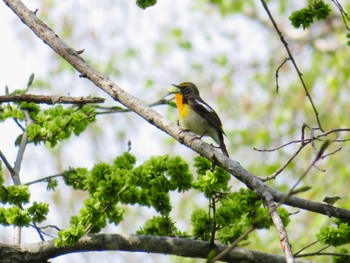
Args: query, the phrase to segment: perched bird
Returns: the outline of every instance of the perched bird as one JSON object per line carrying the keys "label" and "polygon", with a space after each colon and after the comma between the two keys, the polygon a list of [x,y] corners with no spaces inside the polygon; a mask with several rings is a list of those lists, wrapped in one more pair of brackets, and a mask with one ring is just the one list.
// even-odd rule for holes
{"label": "perched bird", "polygon": [[326,196],[322,201],[328,204],[329,205],[333,206],[335,203],[336,202],[341,199],[339,196],[330,197]]}
{"label": "perched bird", "polygon": [[212,138],[220,147],[224,155],[229,156],[224,141],[224,133],[221,120],[217,114],[200,96],[200,94],[196,85],[190,82],[185,82],[178,85],[172,84],[174,87],[178,88],[178,91],[174,91],[177,108],[179,112],[179,124],[181,128],[191,131],[201,136],[208,136]]}

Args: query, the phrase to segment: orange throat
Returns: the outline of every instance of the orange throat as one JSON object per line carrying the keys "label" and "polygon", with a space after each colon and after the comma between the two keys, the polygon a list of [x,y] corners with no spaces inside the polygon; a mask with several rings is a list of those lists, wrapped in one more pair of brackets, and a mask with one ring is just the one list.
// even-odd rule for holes
{"label": "orange throat", "polygon": [[175,95],[175,99],[178,111],[179,111],[179,115],[182,117],[184,116],[181,116],[185,114],[184,110],[183,106],[184,108],[183,101],[183,95],[180,93],[176,93]]}

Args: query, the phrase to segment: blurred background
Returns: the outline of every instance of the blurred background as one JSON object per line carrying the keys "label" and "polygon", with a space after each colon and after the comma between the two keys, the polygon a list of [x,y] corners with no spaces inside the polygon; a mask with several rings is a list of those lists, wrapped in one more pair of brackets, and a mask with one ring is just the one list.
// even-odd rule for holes
{"label": "blurred background", "polygon": [[[299,147],[297,143],[273,152],[260,152],[253,149],[270,149],[300,138],[303,123],[317,128],[316,118],[292,64],[288,61],[279,70],[279,89],[276,93],[276,70],[288,56],[260,1],[222,1],[218,0],[178,1],[161,0],[153,7],[143,10],[130,0],[110,1],[70,1],[38,0],[25,3],[32,10],[38,9],[37,16],[50,26],[67,44],[77,50],[85,49],[82,57],[128,92],[147,103],[155,102],[165,95],[171,83],[193,82],[199,87],[202,97],[219,113],[227,135],[226,144],[231,157],[254,174],[261,177],[269,176],[282,166]],[[324,130],[350,127],[350,113],[349,48],[346,44],[346,29],[338,10],[332,4],[332,14],[327,20],[315,23],[307,30],[293,28],[288,18],[292,12],[306,6],[308,1],[268,1],[271,12],[284,35],[299,67],[319,113]],[[181,155],[191,163],[196,154],[133,113],[117,113],[98,116],[96,122],[77,138],[72,137],[54,148],[28,145],[21,171],[21,178],[24,183],[61,172],[71,167],[91,167],[99,161],[109,162],[128,149],[127,141],[131,141],[131,150],[140,164],[153,155]],[[0,93],[5,95],[5,85],[11,90],[25,89],[30,73],[36,74],[29,92],[35,94],[75,96],[97,96],[106,98],[105,106],[117,106],[115,102],[86,79],[78,77],[78,73],[31,32],[5,5],[0,11],[1,46],[0,51]],[[331,144],[329,154],[341,147],[341,151],[319,162],[303,181],[301,186],[312,186],[311,190],[299,196],[319,202],[326,196],[340,196],[337,206],[349,209],[350,202],[347,198],[349,186],[349,144]],[[60,186],[54,191],[48,192],[44,183],[31,185],[32,201],[49,201],[51,212],[47,223],[63,228],[68,226],[70,217],[78,211],[85,197],[85,193],[71,190],[60,181]],[[51,261],[56,262],[137,262],[205,262],[199,259],[189,259],[140,253],[105,252],[66,255]],[[302,211],[294,215],[288,229],[294,253],[317,239],[315,235],[321,227],[333,223],[328,217]],[[281,191],[287,192],[313,160],[315,149],[307,146],[277,178],[267,183]],[[197,207],[208,207],[204,197],[194,192],[173,195],[174,218],[180,230],[191,232],[189,225],[191,211]],[[150,208],[127,208],[126,223],[105,228],[105,233],[134,233],[155,213]],[[271,253],[282,254],[275,229],[253,232],[245,247]],[[14,162],[17,150],[13,143],[21,132],[15,123],[8,120],[0,126],[0,148],[10,162]],[[175,108],[165,105],[154,108],[176,123],[177,113]],[[38,242],[40,238],[33,229],[23,229],[23,243]],[[11,243],[13,232],[12,228],[0,227],[0,242]],[[233,191],[244,186],[233,178],[231,183]],[[13,183],[5,171],[7,185]],[[349,10],[350,4],[343,1],[344,9]],[[345,134],[338,134],[340,139],[350,138]],[[288,207],[291,213],[298,212],[296,208]],[[311,136],[307,129],[305,136]],[[322,143],[314,142],[317,147]]]}

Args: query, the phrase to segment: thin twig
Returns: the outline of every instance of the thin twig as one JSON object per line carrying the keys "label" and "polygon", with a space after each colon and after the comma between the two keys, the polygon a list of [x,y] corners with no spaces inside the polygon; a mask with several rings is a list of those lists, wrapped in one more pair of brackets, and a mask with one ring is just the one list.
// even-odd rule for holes
{"label": "thin twig", "polygon": [[[101,214],[103,214],[109,209],[111,205],[116,203],[116,199],[124,192],[129,188],[129,185],[127,184],[121,189],[120,190],[117,194],[116,193],[115,199],[109,201],[111,202],[107,203],[103,210],[102,209]],[[92,222],[85,228],[85,232],[86,236],[90,232],[94,225]]]}
{"label": "thin twig", "polygon": [[[215,235],[217,230],[216,221],[216,202],[215,197],[214,197],[210,199],[211,204],[209,206],[209,211],[211,211],[212,209],[213,214],[212,216],[213,220],[211,234],[211,238],[210,243],[213,247],[215,243]],[[210,218],[210,213],[209,216]]]}
{"label": "thin twig", "polygon": [[332,0],[332,1],[336,6],[340,12],[341,16],[342,16],[343,22],[347,30],[350,31],[350,29],[347,23],[347,21],[350,21],[350,19],[348,15],[344,10],[342,6],[338,1],[339,0]]}
{"label": "thin twig", "polygon": [[41,240],[41,241],[45,241],[44,236],[43,238],[43,234],[39,227],[38,228],[34,222],[31,226],[36,230]]}
{"label": "thin twig", "polygon": [[[25,130],[21,136],[21,140],[16,158],[14,167],[14,171],[15,173],[13,178],[15,186],[21,184],[19,173],[20,171],[23,158],[26,147],[28,143],[28,134]],[[32,122],[28,111],[24,111],[24,112],[26,119],[26,126],[29,126]]]}
{"label": "thin twig", "polygon": [[317,251],[316,252],[316,253],[320,253],[330,247],[332,246],[330,245],[326,245],[326,246],[322,248]]}
{"label": "thin twig", "polygon": [[58,177],[64,177],[68,174],[64,173],[59,173],[61,174],[57,174],[45,177],[32,181],[31,181],[23,184],[28,186],[30,185],[41,182],[44,182],[50,179],[52,179]]}
{"label": "thin twig", "polygon": [[322,156],[324,152],[329,145],[329,141],[326,141],[320,148],[314,159],[305,171],[299,178],[295,184],[291,187],[289,191],[279,202],[281,204],[282,204],[291,196],[295,189],[304,178],[307,175],[317,162]]}
{"label": "thin twig", "polygon": [[1,150],[0,151],[0,158],[4,163],[6,167],[9,171],[12,177],[14,177],[12,176],[16,173],[15,172],[13,168],[9,162],[8,161],[4,154],[3,154]]}
{"label": "thin twig", "polygon": [[[14,171],[12,178],[15,185],[19,185],[21,184],[20,173],[21,166],[23,159],[24,153],[28,143],[28,134],[25,130],[21,136],[21,140],[17,154],[13,169]],[[21,228],[19,227],[15,227],[14,232],[14,236],[13,240],[14,244],[20,244],[21,242]],[[30,125],[32,122],[31,118],[28,111],[24,111],[24,113],[26,120],[26,126]]]}
{"label": "thin twig", "polygon": [[[103,106],[96,106],[96,109],[100,109],[104,111],[100,111],[95,114],[97,115],[109,114],[116,113],[120,113],[131,112],[133,111],[127,108],[123,108],[118,106],[107,107]],[[163,105],[171,105],[171,103],[174,99],[173,98],[169,99],[164,99],[170,94],[166,94],[164,97],[157,101],[147,105],[150,107],[153,107]]]}
{"label": "thin twig", "polygon": [[302,144],[294,154],[276,171],[273,174],[262,179],[262,181],[266,182],[267,181],[274,179],[290,164],[301,151],[306,145],[307,144]]}
{"label": "thin twig", "polygon": [[238,238],[229,246],[228,246],[222,251],[217,255],[215,257],[208,261],[208,263],[213,263],[219,260],[228,254],[236,247],[239,243],[240,242],[246,238],[249,234],[253,232],[256,228],[255,226],[251,226],[249,229]]}
{"label": "thin twig", "polygon": [[302,257],[319,256],[337,256],[346,257],[350,258],[350,255],[349,254],[335,253],[323,252],[325,253],[313,252],[315,253],[311,253],[301,254],[296,257],[300,258]]}
{"label": "thin twig", "polygon": [[321,159],[324,159],[331,155],[333,155],[342,150],[341,146],[340,148],[337,149],[332,152],[322,156]]}
{"label": "thin twig", "polygon": [[279,28],[272,15],[265,1],[264,0],[260,0],[274,27],[276,31],[280,38],[281,42],[282,42],[295,69],[298,75],[303,87],[306,94],[310,102],[316,117],[317,122],[319,127],[321,131],[323,131],[319,118],[319,114],[315,106],[311,96],[305,83],[301,72],[300,71],[298,66],[289,48],[288,44]]}
{"label": "thin twig", "polygon": [[58,227],[54,225],[45,225],[47,226],[38,227],[41,229],[52,228],[58,231],[60,231],[62,230]]}
{"label": "thin twig", "polygon": [[306,249],[318,243],[319,243],[318,239],[317,241],[315,241],[301,249],[295,253],[294,252],[294,257],[297,257],[298,255],[299,254]]}
{"label": "thin twig", "polygon": [[[280,149],[290,145],[293,144],[302,143],[307,144],[311,142],[311,141],[320,140],[322,140],[319,138],[325,137],[333,133],[342,132],[350,132],[350,128],[338,128],[340,129],[335,129],[325,132],[322,133],[310,138],[305,139],[304,137],[304,133],[302,133],[302,139],[298,140],[294,140],[286,143],[275,148],[268,149],[264,149],[252,148],[256,151],[261,152],[273,152]],[[329,140],[331,142],[343,142],[350,141],[350,139],[326,139]]]}
{"label": "thin twig", "polygon": [[279,76],[279,72],[280,70],[287,61],[291,59],[288,57],[289,58],[285,58],[284,60],[276,70],[275,74],[276,88],[276,93],[280,92],[279,91],[279,79],[278,81]]}
{"label": "thin twig", "polygon": [[296,140],[289,142],[275,148],[268,149],[264,149],[252,148],[256,151],[261,152],[273,152],[285,147],[289,145],[299,143],[304,141],[302,140]]}

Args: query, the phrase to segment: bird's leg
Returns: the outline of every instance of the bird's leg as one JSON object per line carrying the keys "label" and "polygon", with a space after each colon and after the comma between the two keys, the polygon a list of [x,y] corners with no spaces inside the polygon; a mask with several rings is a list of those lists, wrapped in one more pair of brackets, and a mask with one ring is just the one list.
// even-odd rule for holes
{"label": "bird's leg", "polygon": [[221,149],[221,147],[219,146],[214,145],[211,143],[210,145],[215,148],[217,149]]}

